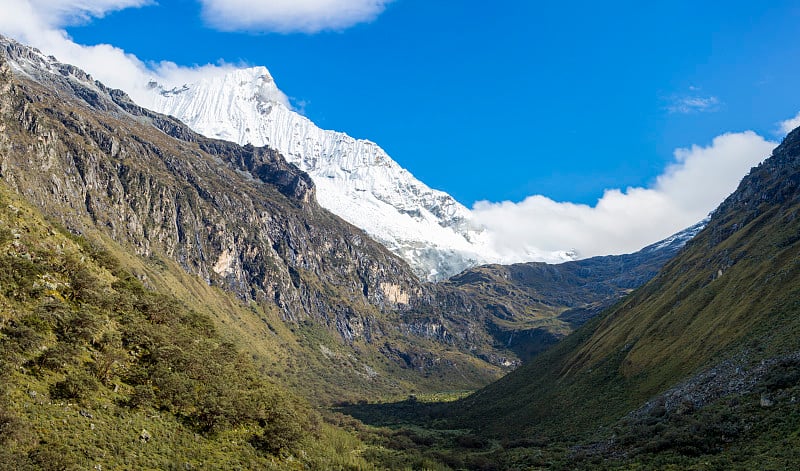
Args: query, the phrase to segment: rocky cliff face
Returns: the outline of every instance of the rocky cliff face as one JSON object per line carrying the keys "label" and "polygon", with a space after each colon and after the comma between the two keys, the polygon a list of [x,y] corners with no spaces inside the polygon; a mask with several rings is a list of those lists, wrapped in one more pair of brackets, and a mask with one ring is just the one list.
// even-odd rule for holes
{"label": "rocky cliff face", "polygon": [[[356,315],[354,310],[368,306],[389,310],[399,308],[421,288],[406,265],[356,229],[319,207],[314,197],[315,188],[309,177],[272,150],[202,138],[175,120],[137,107],[119,91],[109,90],[79,71],[13,42],[2,43],[6,59],[1,68],[3,132],[0,136],[0,171],[4,180],[71,229],[80,232],[101,231],[132,246],[142,256],[163,255],[176,260],[188,271],[209,282],[235,291],[241,298],[277,303],[287,319],[321,318],[333,325]],[[324,290],[331,290],[343,298],[337,303],[323,297]]]}

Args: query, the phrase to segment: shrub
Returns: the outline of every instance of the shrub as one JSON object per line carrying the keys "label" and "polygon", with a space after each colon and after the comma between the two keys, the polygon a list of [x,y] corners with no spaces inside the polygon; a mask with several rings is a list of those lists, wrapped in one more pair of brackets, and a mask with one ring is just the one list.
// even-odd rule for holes
{"label": "shrub", "polygon": [[69,448],[63,445],[43,442],[29,453],[28,457],[33,469],[44,471],[58,471],[77,470],[81,468],[78,465],[78,461]]}
{"label": "shrub", "polygon": [[0,406],[0,449],[9,441],[15,438],[25,426],[24,422],[19,419],[16,415],[9,411],[4,407]]}
{"label": "shrub", "polygon": [[12,240],[13,239],[13,235],[10,229],[6,228],[0,228],[0,244],[4,244]]}
{"label": "shrub", "polygon": [[81,351],[80,347],[72,344],[58,343],[47,350],[38,358],[37,362],[40,367],[57,372],[63,372],[68,368],[76,364]]}
{"label": "shrub", "polygon": [[35,469],[30,463],[26,455],[0,446],[0,471],[32,471]]}
{"label": "shrub", "polygon": [[459,447],[473,449],[477,449],[484,448],[487,444],[486,439],[473,435],[463,435],[456,438],[456,442]]}
{"label": "shrub", "polygon": [[134,391],[127,403],[128,407],[150,407],[154,405],[155,401],[155,395],[152,386],[145,384],[141,384],[134,387]]}
{"label": "shrub", "polygon": [[82,400],[87,398],[98,389],[98,381],[92,376],[84,371],[80,371],[69,375],[63,380],[51,385],[50,392],[51,397],[55,399],[75,399]]}
{"label": "shrub", "polygon": [[775,365],[767,374],[764,380],[764,388],[769,391],[774,391],[787,388],[796,385],[800,380],[800,362],[790,360],[784,360]]}
{"label": "shrub", "polygon": [[316,426],[309,421],[309,415],[303,411],[296,410],[294,404],[290,403],[286,398],[263,387],[252,395],[246,403],[249,406],[256,406],[247,413],[252,418],[256,419],[260,429],[251,439],[251,444],[257,449],[277,456],[290,453],[297,443],[306,436],[305,430],[313,431]]}

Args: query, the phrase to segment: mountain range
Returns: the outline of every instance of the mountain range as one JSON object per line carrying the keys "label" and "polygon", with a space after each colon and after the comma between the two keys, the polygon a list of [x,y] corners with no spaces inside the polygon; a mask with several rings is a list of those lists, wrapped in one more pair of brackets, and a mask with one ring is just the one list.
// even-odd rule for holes
{"label": "mountain range", "polygon": [[[124,92],[107,88],[81,70],[11,40],[0,37],[0,398],[0,469],[170,468],[311,469],[683,469],[711,466],[721,469],[786,468],[798,462],[796,395],[800,393],[800,325],[797,321],[800,185],[800,131],[795,130],[706,221],[636,253],[551,264],[536,262],[474,266],[436,283],[421,280],[409,264],[360,229],[321,206],[319,178],[283,157],[284,150],[205,137],[176,119],[135,104]],[[261,105],[278,109],[280,98],[264,69],[256,69],[268,90]],[[153,93],[162,98],[198,92],[193,86],[168,91],[153,84]],[[376,414],[393,428],[372,428],[341,412],[370,421]],[[438,393],[461,399],[445,403],[425,402]],[[252,69],[237,83],[252,93]],[[334,136],[307,123],[304,133]],[[305,119],[295,114],[277,121],[287,123]]]}

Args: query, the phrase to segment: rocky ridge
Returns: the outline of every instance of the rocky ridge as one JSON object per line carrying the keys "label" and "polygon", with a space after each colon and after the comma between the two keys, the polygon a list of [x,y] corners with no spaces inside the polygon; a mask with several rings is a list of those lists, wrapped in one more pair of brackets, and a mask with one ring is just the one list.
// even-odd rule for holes
{"label": "rocky ridge", "polygon": [[735,192],[713,212],[707,224],[654,278],[538,357],[460,404],[461,426],[476,425],[503,436],[532,432],[574,440],[574,434],[607,434],[613,428],[615,434],[596,453],[617,453],[612,457],[670,451],[679,457],[722,454],[752,444],[767,456],[774,450],[773,427],[796,428],[796,417],[787,420],[786,411],[794,410],[800,375],[797,360],[800,311],[800,251],[797,214],[800,209],[800,128],[789,133],[772,155],[745,176]]}

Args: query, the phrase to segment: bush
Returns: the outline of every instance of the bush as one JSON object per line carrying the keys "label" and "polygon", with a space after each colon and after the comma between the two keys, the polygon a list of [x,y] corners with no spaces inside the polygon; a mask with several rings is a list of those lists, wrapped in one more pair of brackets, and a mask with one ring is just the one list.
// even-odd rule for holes
{"label": "bush", "polygon": [[479,471],[500,471],[501,467],[497,460],[490,457],[483,456],[477,455],[479,456],[471,456],[468,461],[467,465],[469,469]]}
{"label": "bush", "polygon": [[0,287],[7,297],[20,301],[26,301],[38,297],[41,292],[41,288],[37,288],[35,283],[38,276],[42,274],[44,270],[43,265],[34,262],[26,258],[11,256],[4,256],[0,258]]}
{"label": "bush", "polygon": [[293,410],[287,409],[277,411],[269,420],[261,420],[259,423],[261,430],[251,438],[251,444],[257,449],[278,456],[291,453],[295,446],[305,435],[299,419]]}
{"label": "bush", "polygon": [[764,388],[769,391],[774,391],[791,387],[797,385],[800,380],[800,362],[788,359],[780,362],[773,367],[767,374],[764,380]]}
{"label": "bush", "polygon": [[81,371],[67,376],[63,381],[57,382],[50,387],[50,394],[53,399],[75,399],[82,400],[87,398],[98,389],[98,383],[96,379],[86,372]]}
{"label": "bush", "polygon": [[100,304],[103,299],[102,290],[102,286],[98,278],[88,269],[80,267],[74,270],[67,270],[66,274],[69,276],[70,281],[69,285],[70,289],[67,294],[70,300],[89,303]]}
{"label": "bush", "polygon": [[29,453],[28,457],[33,469],[44,471],[59,471],[76,470],[81,469],[78,465],[78,461],[69,448],[60,444],[45,443],[43,442]]}
{"label": "bush", "polygon": [[458,446],[462,448],[477,449],[484,448],[487,444],[486,439],[473,435],[464,435],[457,437],[456,442]]}
{"label": "bush", "polygon": [[6,228],[0,228],[0,244],[4,244],[12,240],[13,239],[13,235],[10,229]]}
{"label": "bush", "polygon": [[134,391],[127,403],[128,407],[150,407],[154,405],[155,401],[155,395],[152,386],[145,384],[141,384],[134,387]]}
{"label": "bush", "polygon": [[1,332],[7,336],[7,346],[6,344],[7,353],[14,354],[24,355],[36,348],[43,342],[44,336],[35,329],[21,323],[12,322]]}
{"label": "bush", "polygon": [[48,349],[38,358],[37,362],[40,367],[57,372],[63,372],[68,368],[76,365],[81,351],[80,347],[71,344],[61,343],[57,343],[56,345]]}
{"label": "bush", "polygon": [[34,471],[35,469],[24,454],[10,450],[4,447],[0,447],[0,471]]}
{"label": "bush", "polygon": [[260,430],[251,439],[251,444],[258,450],[277,456],[290,453],[295,447],[298,442],[306,436],[305,430],[313,431],[314,425],[308,419],[308,414],[297,410],[286,398],[264,388],[260,388],[250,399],[246,404],[255,406],[255,410],[249,411],[250,418],[256,418]]}
{"label": "bush", "polygon": [[4,407],[0,406],[0,448],[3,448],[7,442],[18,439],[20,435],[24,435],[26,431],[26,426],[25,422]]}

